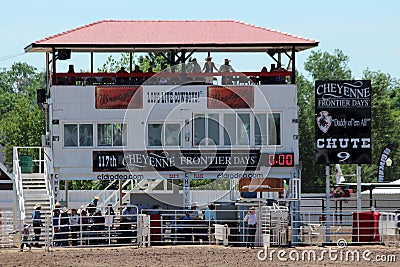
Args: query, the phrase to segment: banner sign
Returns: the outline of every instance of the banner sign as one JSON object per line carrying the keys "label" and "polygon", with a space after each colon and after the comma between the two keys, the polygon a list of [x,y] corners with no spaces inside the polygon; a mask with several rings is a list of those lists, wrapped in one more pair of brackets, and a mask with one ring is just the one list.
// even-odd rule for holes
{"label": "banner sign", "polygon": [[207,107],[210,109],[245,109],[254,107],[254,86],[236,86],[232,87],[226,86],[207,86]]}
{"label": "banner sign", "polygon": [[386,161],[389,157],[389,153],[390,154],[392,150],[392,147],[389,143],[382,151],[381,156],[380,154],[380,159],[378,163],[378,171],[377,182],[384,182],[385,175],[385,171]]}
{"label": "banner sign", "polygon": [[260,154],[260,150],[256,149],[251,150],[212,150],[208,151],[192,150],[180,150],[164,151],[160,150],[148,151],[93,151],[93,171],[98,172],[113,171],[111,172],[126,171],[132,171],[136,172],[149,171],[167,172],[176,171],[190,172],[211,171],[248,171],[257,170],[261,167],[294,167],[293,153],[264,153]]}
{"label": "banner sign", "polygon": [[370,164],[372,161],[371,138],[371,80],[325,81],[320,80],[315,82],[315,130],[316,164]]}
{"label": "banner sign", "polygon": [[239,192],[278,192],[283,193],[284,189],[283,184],[283,179],[277,178],[243,178],[239,180]]}
{"label": "banner sign", "polygon": [[193,103],[199,103],[199,101],[202,91],[187,90],[187,89],[184,91],[164,91],[166,92],[158,91],[150,91],[146,92],[146,98],[145,103],[169,104]]}
{"label": "banner sign", "polygon": [[95,91],[95,109],[139,109],[143,108],[143,91],[142,87],[134,86],[96,86]]}

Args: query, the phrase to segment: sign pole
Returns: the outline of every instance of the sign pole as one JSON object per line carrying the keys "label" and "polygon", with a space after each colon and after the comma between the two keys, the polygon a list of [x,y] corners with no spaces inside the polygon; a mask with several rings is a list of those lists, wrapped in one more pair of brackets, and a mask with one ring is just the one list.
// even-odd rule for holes
{"label": "sign pole", "polygon": [[330,201],[331,192],[330,191],[330,167],[328,163],[325,168],[326,180],[326,242],[330,242]]}
{"label": "sign pole", "polygon": [[191,209],[190,208],[191,203],[190,192],[190,179],[187,173],[186,172],[185,177],[183,180],[183,205],[185,210]]}
{"label": "sign pole", "polygon": [[362,207],[361,196],[361,166],[359,163],[357,166],[356,177],[357,175],[357,211],[361,211]]}

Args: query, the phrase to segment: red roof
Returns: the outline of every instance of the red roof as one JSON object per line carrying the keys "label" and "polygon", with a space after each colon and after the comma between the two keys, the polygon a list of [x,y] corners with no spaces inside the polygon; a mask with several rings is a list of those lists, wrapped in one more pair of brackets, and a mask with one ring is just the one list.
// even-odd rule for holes
{"label": "red roof", "polygon": [[25,52],[38,52],[49,51],[53,48],[62,48],[74,51],[125,51],[147,51],[169,49],[186,49],[200,51],[265,51],[272,48],[290,50],[295,47],[297,51],[317,46],[318,42],[308,39],[237,21],[223,20],[214,20],[198,21],[186,20],[182,21],[174,20],[164,20],[160,21],[154,20],[103,20],[61,33],[49,37],[32,43],[25,48]]}

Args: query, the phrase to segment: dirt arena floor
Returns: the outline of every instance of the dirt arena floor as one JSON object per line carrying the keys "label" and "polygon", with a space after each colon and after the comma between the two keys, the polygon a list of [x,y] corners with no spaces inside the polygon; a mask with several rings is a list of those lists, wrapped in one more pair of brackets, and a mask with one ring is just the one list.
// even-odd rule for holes
{"label": "dirt arena floor", "polygon": [[[249,266],[297,266],[365,266],[400,266],[400,248],[379,246],[360,246],[348,247],[340,250],[336,247],[310,247],[288,248],[268,248],[268,257],[264,258],[265,252],[259,252],[261,248],[250,249],[242,247],[204,246],[165,246],[145,248],[129,247],[95,248],[78,248],[52,249],[48,252],[37,248],[30,251],[19,252],[18,249],[0,249],[0,266],[32,266],[36,267],[49,266],[69,266],[73,267],[90,266],[106,266],[110,267],[119,266],[194,266],[238,266],[242,267]],[[315,259],[312,258],[315,253]]]}

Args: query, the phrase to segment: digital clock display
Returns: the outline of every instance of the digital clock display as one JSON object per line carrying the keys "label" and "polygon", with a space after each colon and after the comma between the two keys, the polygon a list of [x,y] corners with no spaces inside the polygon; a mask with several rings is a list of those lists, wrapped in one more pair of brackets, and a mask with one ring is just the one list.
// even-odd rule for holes
{"label": "digital clock display", "polygon": [[294,165],[294,153],[275,153],[273,154],[267,154],[267,166],[274,167],[293,167]]}

